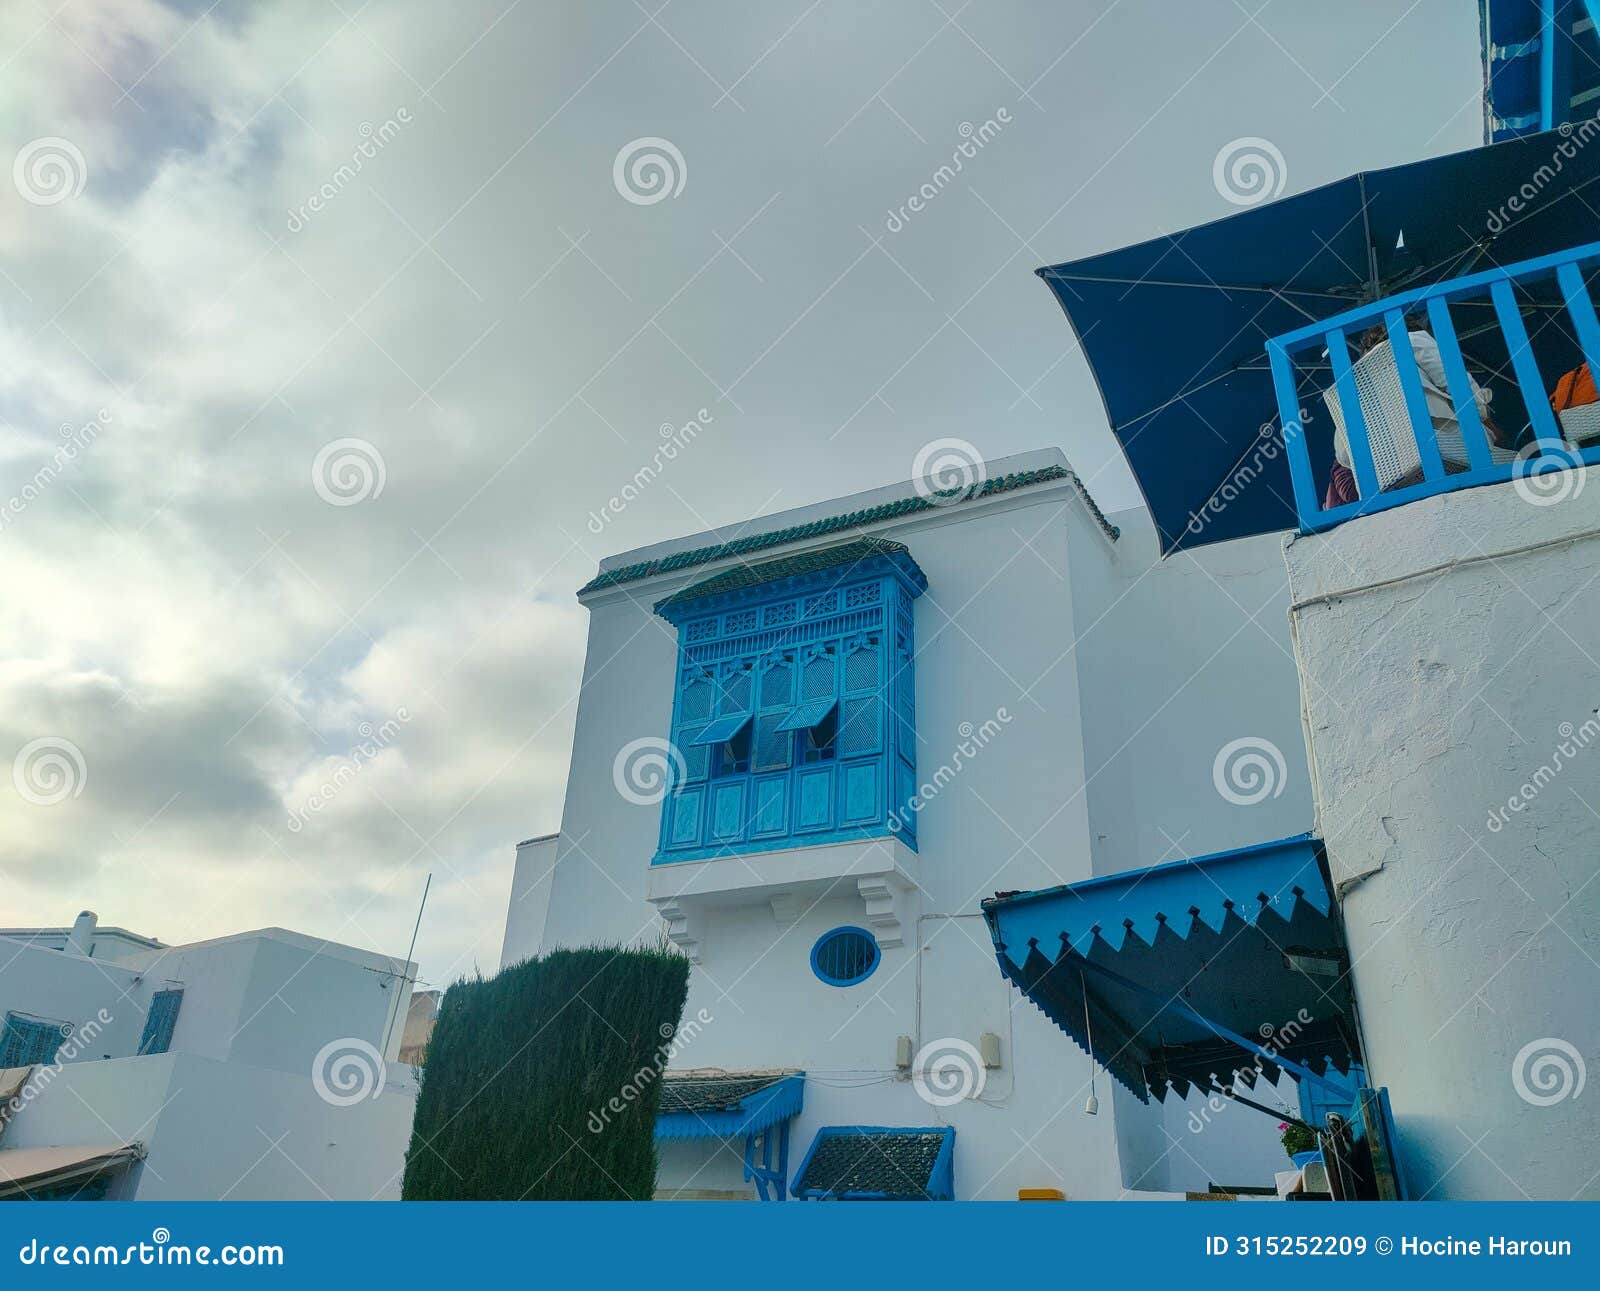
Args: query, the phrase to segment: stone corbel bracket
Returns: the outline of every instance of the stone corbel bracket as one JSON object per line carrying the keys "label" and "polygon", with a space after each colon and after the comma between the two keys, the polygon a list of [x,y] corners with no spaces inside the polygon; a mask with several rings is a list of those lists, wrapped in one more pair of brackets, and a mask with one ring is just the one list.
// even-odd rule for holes
{"label": "stone corbel bracket", "polygon": [[886,874],[857,878],[857,890],[865,905],[865,919],[880,947],[892,948],[904,945],[905,926],[915,917],[910,909],[911,887],[900,882],[894,874]]}
{"label": "stone corbel bracket", "polygon": [[702,933],[700,911],[687,908],[682,902],[672,899],[655,901],[656,907],[664,926],[665,934],[670,942],[686,955],[692,964],[702,963],[701,948]]}

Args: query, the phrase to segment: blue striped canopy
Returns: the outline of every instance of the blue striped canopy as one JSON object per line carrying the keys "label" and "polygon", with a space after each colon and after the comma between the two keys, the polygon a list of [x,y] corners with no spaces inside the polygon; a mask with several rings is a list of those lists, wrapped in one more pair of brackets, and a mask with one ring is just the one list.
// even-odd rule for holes
{"label": "blue striped canopy", "polygon": [[1142,1100],[1220,1082],[1252,1084],[1258,1071],[1275,1083],[1281,1071],[1278,1063],[1219,1034],[1219,1027],[1317,1073],[1348,1070],[1356,1047],[1344,941],[1317,840],[1302,836],[1035,892],[998,896],[982,904],[1002,973],[1084,1050]]}
{"label": "blue striped canopy", "polygon": [[1497,142],[1593,117],[1600,108],[1600,40],[1595,32],[1600,0],[1479,0],[1484,77],[1484,141]]}
{"label": "blue striped canopy", "polygon": [[[1532,258],[1593,240],[1600,193],[1600,139],[1584,148],[1556,131],[1388,169],[1366,172],[1214,222],[1114,251],[1038,270],[1065,312],[1096,379],[1109,420],[1155,520],[1164,554],[1213,542],[1292,528],[1297,520],[1264,347],[1267,339],[1401,291]],[[1483,372],[1507,371],[1507,399],[1517,398],[1498,327],[1474,331],[1473,311],[1491,315],[1486,302],[1463,302],[1458,327],[1465,354]],[[1579,347],[1554,310],[1531,332],[1537,359],[1551,380],[1579,362]],[[1317,386],[1298,391],[1319,472],[1325,472],[1332,445],[1325,421],[1318,427]]]}

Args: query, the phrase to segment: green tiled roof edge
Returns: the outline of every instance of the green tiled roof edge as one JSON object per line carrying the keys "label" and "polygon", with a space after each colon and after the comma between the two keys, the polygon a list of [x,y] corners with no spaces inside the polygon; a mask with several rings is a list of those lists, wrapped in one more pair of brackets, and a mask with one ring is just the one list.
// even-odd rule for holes
{"label": "green tiled roof edge", "polygon": [[[640,579],[743,555],[792,542],[823,536],[934,508],[950,497],[965,501],[959,489],[930,497],[914,496],[838,516],[828,517],[805,524],[677,553],[655,560],[640,562],[598,574],[579,590],[578,596]],[[1058,465],[1030,471],[1013,473],[986,481],[969,496],[975,498],[993,496],[1038,483],[1067,479],[1075,485],[1096,522],[1113,542],[1120,536],[1119,528],[1109,522],[1074,471]]]}

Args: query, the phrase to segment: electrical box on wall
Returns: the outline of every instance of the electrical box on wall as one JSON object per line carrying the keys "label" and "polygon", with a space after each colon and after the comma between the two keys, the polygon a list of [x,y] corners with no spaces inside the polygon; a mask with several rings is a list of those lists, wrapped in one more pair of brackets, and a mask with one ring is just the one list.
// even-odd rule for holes
{"label": "electrical box on wall", "polygon": [[995,1033],[986,1032],[980,1035],[978,1049],[984,1068],[992,1070],[1001,1067],[1001,1043],[999,1038]]}

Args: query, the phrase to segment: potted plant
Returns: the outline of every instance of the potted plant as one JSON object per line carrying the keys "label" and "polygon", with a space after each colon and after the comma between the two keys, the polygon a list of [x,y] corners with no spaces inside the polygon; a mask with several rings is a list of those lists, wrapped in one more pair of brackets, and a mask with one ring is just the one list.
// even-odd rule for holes
{"label": "potted plant", "polygon": [[1278,1126],[1281,1141],[1287,1154],[1298,1168],[1302,1168],[1311,1161],[1320,1159],[1320,1152],[1316,1133],[1310,1127],[1298,1122],[1280,1122]]}

